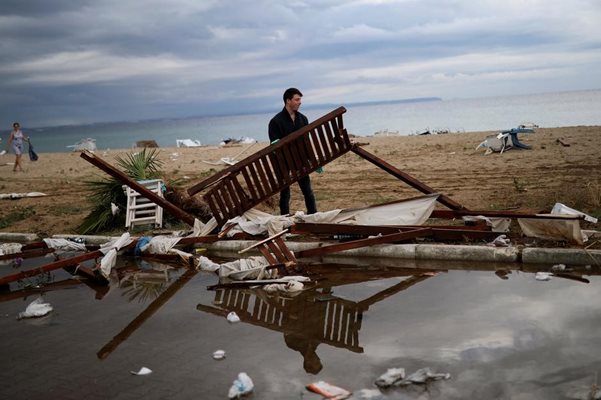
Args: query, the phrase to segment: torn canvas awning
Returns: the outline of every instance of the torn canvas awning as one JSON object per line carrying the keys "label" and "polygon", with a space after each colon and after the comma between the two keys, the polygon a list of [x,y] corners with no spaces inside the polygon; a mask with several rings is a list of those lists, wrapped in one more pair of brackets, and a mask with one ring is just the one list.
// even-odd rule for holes
{"label": "torn canvas awning", "polygon": [[299,211],[292,216],[275,216],[258,210],[252,209],[246,212],[241,216],[229,220],[224,226],[223,230],[228,229],[228,238],[242,231],[252,235],[268,234],[272,235],[283,230],[296,223],[330,223],[352,225],[421,225],[427,221],[435,207],[439,194],[431,194],[406,200],[356,209],[339,209],[307,215]]}

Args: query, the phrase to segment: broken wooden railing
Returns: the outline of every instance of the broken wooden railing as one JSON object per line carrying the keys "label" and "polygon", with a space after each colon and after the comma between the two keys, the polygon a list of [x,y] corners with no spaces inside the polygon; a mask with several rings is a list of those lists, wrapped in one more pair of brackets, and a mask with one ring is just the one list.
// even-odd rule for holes
{"label": "broken wooden railing", "polygon": [[242,214],[293,183],[351,150],[352,146],[347,132],[343,124],[342,114],[347,111],[343,106],[333,111],[291,134],[278,142],[259,151],[188,189],[188,194],[193,195],[212,185],[203,197],[220,227],[228,220]]}

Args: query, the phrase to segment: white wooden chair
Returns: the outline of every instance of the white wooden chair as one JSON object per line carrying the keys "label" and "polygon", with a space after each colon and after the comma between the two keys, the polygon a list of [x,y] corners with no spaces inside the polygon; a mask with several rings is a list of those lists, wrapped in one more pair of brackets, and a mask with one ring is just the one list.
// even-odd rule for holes
{"label": "white wooden chair", "polygon": [[[163,208],[154,203],[125,184],[123,187],[127,197],[126,220],[125,226],[130,229],[132,226],[152,224],[156,227],[162,227],[163,213]],[[163,181],[160,179],[146,180],[138,181],[138,183],[163,198]]]}

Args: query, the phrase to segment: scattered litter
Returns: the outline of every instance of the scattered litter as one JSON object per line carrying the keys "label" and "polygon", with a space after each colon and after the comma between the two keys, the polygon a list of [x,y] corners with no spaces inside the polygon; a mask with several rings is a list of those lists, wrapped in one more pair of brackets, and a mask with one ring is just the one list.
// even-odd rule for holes
{"label": "scattered litter", "polygon": [[225,351],[223,350],[216,350],[213,354],[213,359],[217,360],[221,360],[225,359]]}
{"label": "scattered litter", "polygon": [[561,203],[555,203],[555,204],[551,211],[551,214],[556,215],[572,215],[579,216],[583,217],[586,221],[596,224],[598,221],[598,219],[591,216],[582,212],[569,207]]}
{"label": "scattered litter", "polygon": [[0,256],[2,255],[6,255],[11,254],[20,253],[23,246],[22,244],[18,243],[0,243]]}
{"label": "scattered litter", "polygon": [[199,140],[193,139],[176,139],[176,145],[178,148],[187,147],[198,147],[202,146],[201,142]]}
{"label": "scattered litter", "polygon": [[376,385],[383,388],[393,386],[407,386],[413,384],[424,384],[429,381],[442,380],[446,380],[450,379],[450,373],[435,373],[430,370],[431,369],[427,367],[418,370],[405,378],[405,370],[402,368],[392,368],[378,378],[375,382]]}
{"label": "scattered litter", "polygon": [[383,387],[383,388],[391,386],[397,381],[401,380],[405,378],[405,368],[390,368],[386,372],[376,379],[375,384],[379,387]]}
{"label": "scattered litter", "polygon": [[227,318],[228,322],[233,323],[241,322],[239,317],[236,313],[232,311],[227,316]]}
{"label": "scattered litter", "polygon": [[119,211],[119,209],[117,205],[111,202],[110,207],[111,205],[111,212],[113,216],[117,215],[117,214]]}
{"label": "scattered litter", "polygon": [[306,388],[311,391],[320,395],[327,399],[340,400],[348,398],[352,393],[352,392],[334,385],[328,383],[324,381],[319,381],[314,383],[309,384]]}
{"label": "scattered litter", "polygon": [[41,296],[28,305],[25,311],[18,314],[17,319],[30,318],[42,317],[53,311],[53,307],[49,303],[45,303]]}
{"label": "scattered litter", "polygon": [[487,244],[488,246],[495,247],[506,247],[510,246],[511,243],[509,238],[504,234],[502,234],[495,238],[491,243]]}
{"label": "scattered litter", "polygon": [[563,264],[556,264],[551,267],[551,271],[564,271],[566,268],[567,267]]}
{"label": "scattered litter", "polygon": [[70,148],[75,152],[78,151],[85,151],[85,150],[93,152],[97,150],[96,140],[92,138],[85,138],[87,139],[82,139],[74,145],[69,145],[65,147]]}
{"label": "scattered litter", "polygon": [[130,373],[134,375],[141,376],[148,375],[152,373],[152,370],[146,367],[142,367],[139,371],[130,371]]}
{"label": "scattered litter", "polygon": [[535,277],[536,280],[539,281],[547,281],[551,280],[553,274],[552,274],[548,272],[536,272]]}
{"label": "scattered litter", "polygon": [[1,152],[0,150],[0,155],[2,155],[6,154],[6,150],[2,150]]}
{"label": "scattered litter", "polygon": [[253,390],[254,386],[252,379],[244,372],[238,373],[238,378],[234,381],[228,393],[228,397],[231,399],[240,397],[249,393]]}
{"label": "scattered litter", "polygon": [[0,199],[11,199],[11,200],[23,198],[42,197],[47,195],[45,193],[37,192],[29,192],[27,193],[0,193]]}

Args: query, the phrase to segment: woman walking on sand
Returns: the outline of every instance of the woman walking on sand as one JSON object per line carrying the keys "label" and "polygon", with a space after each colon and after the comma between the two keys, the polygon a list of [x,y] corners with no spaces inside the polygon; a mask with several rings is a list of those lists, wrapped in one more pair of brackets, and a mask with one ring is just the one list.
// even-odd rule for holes
{"label": "woman walking on sand", "polygon": [[15,122],[8,141],[8,147],[12,144],[12,148],[16,156],[13,171],[14,173],[18,170],[23,171],[21,160],[23,152],[23,144],[24,140],[28,140],[20,129],[20,124],[17,122]]}

